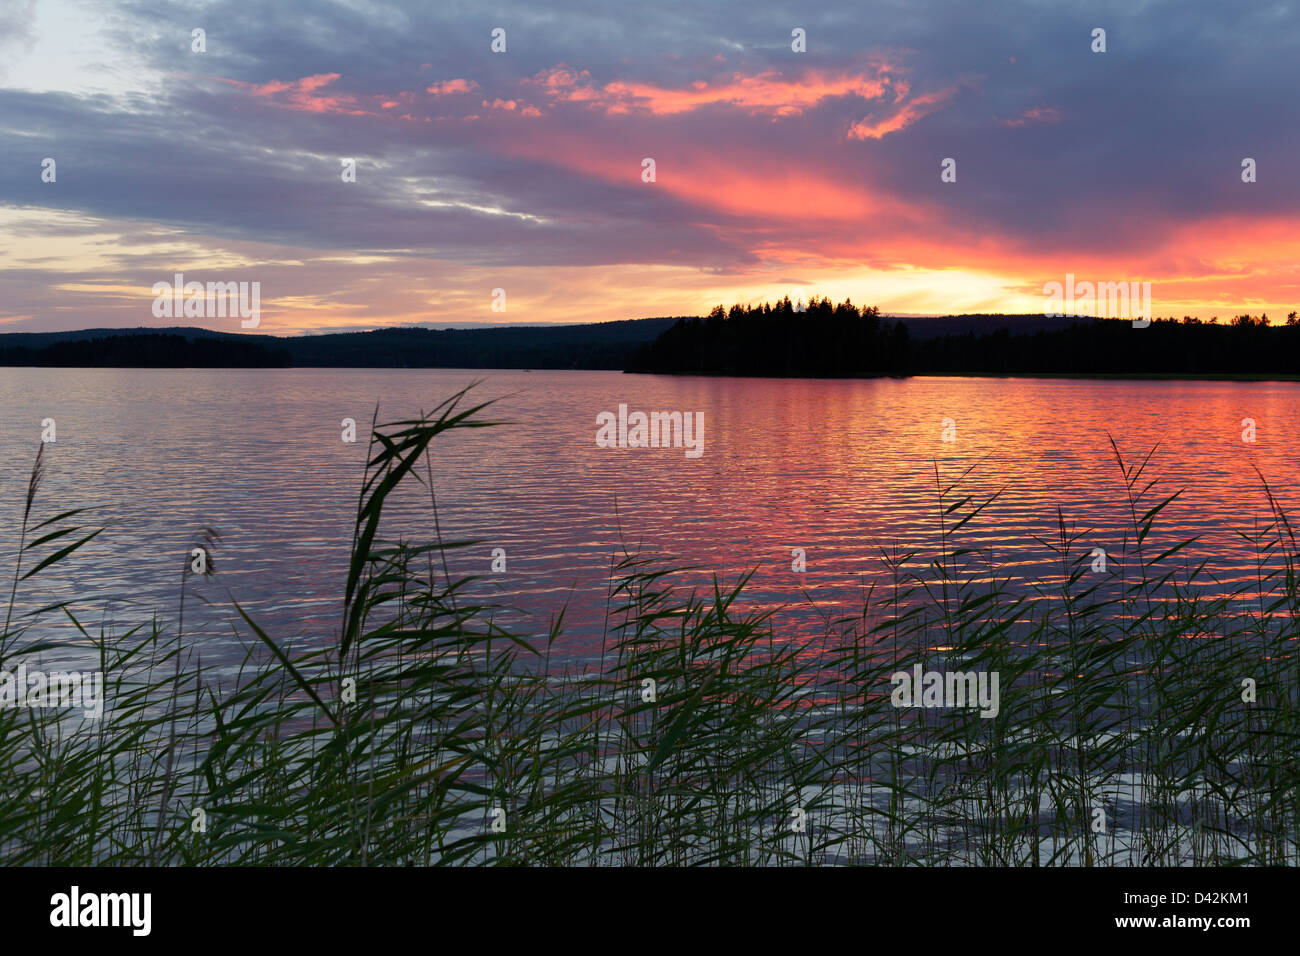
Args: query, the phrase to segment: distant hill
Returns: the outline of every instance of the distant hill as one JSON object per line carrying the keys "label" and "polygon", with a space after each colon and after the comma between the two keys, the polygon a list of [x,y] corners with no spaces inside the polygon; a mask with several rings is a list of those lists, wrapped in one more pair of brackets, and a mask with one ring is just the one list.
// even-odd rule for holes
{"label": "distant hill", "polygon": [[91,329],[65,332],[0,334],[0,366],[143,367],[404,367],[580,369],[624,369],[633,353],[646,346],[679,320],[676,316],[578,325],[441,329],[410,327],[299,336],[280,336],[227,332],[188,327],[108,329]]}
{"label": "distant hill", "polygon": [[1193,377],[1300,376],[1300,325],[1269,325],[1261,317],[1237,316],[1222,324],[1157,319],[1148,329],[1133,329],[1130,322],[1048,318],[1041,315],[964,315],[892,319],[876,311],[821,300],[798,312],[785,301],[770,309],[737,306],[702,318],[653,318],[578,325],[432,329],[408,327],[299,336],[272,336],[186,327],[81,330],[69,332],[0,334],[0,366],[89,367],[224,367],[501,368],[616,370],[676,374],[783,376],[851,376],[930,374],[1059,374]]}
{"label": "distant hill", "polygon": [[237,336],[215,337],[207,335],[190,338],[178,332],[162,333],[151,330],[137,334],[126,331],[97,331],[89,335],[20,344],[0,342],[0,366],[83,367],[217,367],[228,368],[251,367],[284,367],[291,364],[288,350],[261,342],[247,341]]}
{"label": "distant hill", "polygon": [[443,329],[396,328],[357,333],[328,334],[280,339],[276,343],[289,349],[293,365],[319,367],[446,367],[465,368],[624,369],[632,353],[657,339],[660,334],[679,320],[674,317],[562,326],[519,326],[484,329]]}

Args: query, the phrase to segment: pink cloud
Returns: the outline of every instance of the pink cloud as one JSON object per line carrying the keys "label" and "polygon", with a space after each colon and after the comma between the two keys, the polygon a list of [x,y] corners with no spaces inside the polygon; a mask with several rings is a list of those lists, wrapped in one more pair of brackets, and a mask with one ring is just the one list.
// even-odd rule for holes
{"label": "pink cloud", "polygon": [[565,102],[587,102],[616,115],[641,110],[657,115],[674,115],[712,106],[729,107],[781,116],[795,116],[829,98],[851,96],[877,100],[893,88],[898,98],[907,94],[906,82],[896,79],[897,66],[882,60],[865,71],[834,71],[808,70],[792,76],[775,70],[747,76],[738,72],[710,81],[698,80],[682,89],[648,83],[614,81],[599,87],[592,83],[588,70],[579,72],[565,65],[540,72],[530,81],[542,87],[550,96]]}
{"label": "pink cloud", "polygon": [[530,82],[543,88],[547,94],[565,101],[573,102],[591,100],[598,98],[598,92],[592,88],[590,81],[590,72],[586,70],[576,71],[566,65],[562,64],[557,67],[539,72]]}
{"label": "pink cloud", "polygon": [[460,78],[456,78],[435,83],[427,87],[427,92],[434,95],[464,94],[479,89],[479,84],[471,80]]}
{"label": "pink cloud", "polygon": [[246,89],[254,96],[273,100],[279,105],[296,110],[314,113],[340,113],[350,115],[372,115],[372,111],[358,108],[357,98],[349,94],[321,95],[316,92],[331,85],[341,77],[339,73],[314,75],[291,81],[274,80],[260,85],[218,77],[219,81]]}
{"label": "pink cloud", "polygon": [[847,136],[852,140],[879,139],[891,133],[896,132],[941,109],[952,100],[963,84],[958,83],[940,90],[916,97],[908,101],[896,112],[885,118],[875,119],[875,114],[871,114],[850,126]]}
{"label": "pink cloud", "polygon": [[995,117],[995,121],[1000,125],[1006,127],[1020,127],[1034,123],[1055,123],[1060,121],[1062,117],[1061,111],[1054,107],[1046,106],[1044,107],[1033,107],[1012,118],[1004,119]]}

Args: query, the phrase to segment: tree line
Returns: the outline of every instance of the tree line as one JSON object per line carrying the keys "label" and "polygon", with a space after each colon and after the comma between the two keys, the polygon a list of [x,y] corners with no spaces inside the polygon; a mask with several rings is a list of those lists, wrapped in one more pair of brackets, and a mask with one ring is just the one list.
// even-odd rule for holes
{"label": "tree line", "polygon": [[905,323],[880,318],[878,307],[859,309],[848,300],[836,305],[827,298],[814,299],[801,310],[786,297],[777,303],[752,306],[715,307],[707,317],[681,319],[633,360],[631,370],[683,374],[778,376],[847,376],[899,374],[908,366],[913,349]]}
{"label": "tree line", "polygon": [[1006,327],[914,338],[904,321],[881,318],[877,307],[857,308],[848,299],[836,305],[827,298],[815,298],[801,311],[786,298],[772,305],[716,307],[707,318],[681,319],[632,359],[629,370],[656,373],[752,376],[832,377],[926,374],[1300,374],[1300,324],[1292,311],[1284,324],[1274,325],[1266,315],[1240,314],[1223,323],[1191,317],[1155,319],[1144,329],[1127,320],[1080,319],[1065,328],[1014,331]]}

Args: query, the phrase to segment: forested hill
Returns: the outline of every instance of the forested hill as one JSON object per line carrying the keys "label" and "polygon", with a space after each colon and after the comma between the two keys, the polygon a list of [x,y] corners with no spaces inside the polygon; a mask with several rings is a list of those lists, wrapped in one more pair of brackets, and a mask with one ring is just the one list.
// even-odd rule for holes
{"label": "forested hill", "polygon": [[913,351],[908,328],[903,322],[881,319],[877,308],[858,309],[847,301],[833,307],[827,300],[815,300],[804,310],[795,309],[787,298],[773,306],[715,308],[707,318],[683,319],[663,333],[656,342],[634,359],[631,370],[679,374],[782,376],[844,376],[903,374],[910,362]]}
{"label": "forested hill", "polygon": [[519,326],[459,329],[398,328],[301,336],[278,336],[184,328],[99,329],[57,333],[0,333],[0,366],[161,367],[411,367],[578,369],[624,369],[632,356],[678,320],[670,317],[563,326]]}
{"label": "forested hill", "polygon": [[1131,320],[1061,319],[1026,316],[986,316],[960,323],[961,332],[945,331],[957,318],[918,320],[928,335],[916,335],[905,321],[882,318],[877,309],[816,299],[801,311],[786,300],[771,306],[716,308],[707,318],[682,319],[631,361],[630,370],[656,373],[755,376],[832,377],[925,374],[1037,374],[1205,376],[1300,375],[1300,325],[1292,312],[1284,325],[1273,325],[1267,316],[1239,315],[1224,323],[1194,319],[1157,319],[1145,327],[1136,327]]}

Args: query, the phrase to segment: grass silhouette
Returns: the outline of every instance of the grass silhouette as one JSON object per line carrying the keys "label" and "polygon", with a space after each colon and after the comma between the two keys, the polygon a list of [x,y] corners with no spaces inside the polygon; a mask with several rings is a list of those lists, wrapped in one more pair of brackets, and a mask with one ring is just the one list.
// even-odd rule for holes
{"label": "grass silhouette", "polygon": [[[249,649],[235,677],[212,675],[183,627],[188,562],[175,632],[156,621],[117,634],[90,631],[64,602],[15,617],[22,583],[68,561],[97,534],[78,509],[39,519],[43,449],[32,472],[0,650],[0,669],[35,668],[57,647],[38,635],[61,619],[96,649],[109,703],[98,722],[55,710],[0,707],[0,856],[8,865],[766,865],[835,863],[901,865],[1297,865],[1300,679],[1296,656],[1299,548],[1289,521],[1260,476],[1274,520],[1242,537],[1260,569],[1252,591],[1223,596],[1202,566],[1185,563],[1187,539],[1165,540],[1157,525],[1172,497],[1157,493],[1147,459],[1130,465],[1115,451],[1131,520],[1129,542],[1101,576],[1063,514],[1044,547],[1059,571],[1022,594],[965,537],[987,503],[936,474],[936,535],[929,553],[882,549],[883,582],[866,593],[860,613],[829,617],[815,639],[785,638],[771,614],[738,612],[749,575],[702,593],[675,587],[672,564],[628,553],[612,564],[601,666],[589,672],[555,666],[550,658],[563,618],[535,645],[498,624],[498,608],[473,598],[473,578],[452,576],[452,557],[476,542],[384,540],[384,502],[399,485],[425,482],[436,518],[430,445],[450,430],[497,426],[462,391],[420,418],[373,426],[336,640],[322,649],[285,646],[236,604]],[[916,667],[998,672],[1000,712],[986,719],[972,709],[894,707],[890,676]],[[209,528],[195,545],[211,554],[220,543]],[[1256,701],[1243,700],[1243,679],[1255,681]]]}

